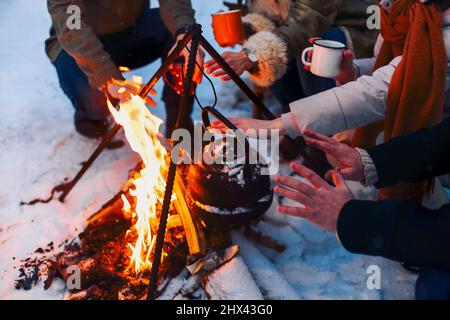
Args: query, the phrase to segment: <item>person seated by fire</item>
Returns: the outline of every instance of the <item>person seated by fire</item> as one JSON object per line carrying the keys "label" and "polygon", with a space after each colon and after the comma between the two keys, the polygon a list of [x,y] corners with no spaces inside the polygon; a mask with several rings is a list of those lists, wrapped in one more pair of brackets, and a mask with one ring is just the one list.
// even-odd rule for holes
{"label": "person seated by fire", "polygon": [[[160,58],[164,60],[177,40],[181,39],[189,26],[195,24],[194,11],[189,0],[160,0],[160,8],[151,9],[149,0],[92,1],[76,0],[48,0],[48,10],[52,19],[50,35],[46,42],[46,52],[56,69],[61,88],[71,101],[75,109],[74,121],[76,130],[84,136],[92,138],[99,137],[105,134],[109,127],[109,114],[105,92],[110,97],[121,101],[138,94],[141,86],[135,81],[125,80],[121,71],[126,71],[144,66]],[[165,85],[162,96],[166,106],[167,115],[166,124],[166,135],[170,135],[175,125],[181,98],[170,85]],[[147,96],[148,105],[155,106],[155,102]],[[186,61],[188,53],[185,49],[182,54]],[[76,16],[72,17],[68,12],[74,12]],[[193,99],[189,106],[192,112]],[[200,51],[199,62],[203,59]]]}
{"label": "person seated by fire", "polygon": [[354,148],[328,137],[309,130],[304,131],[306,142],[334,157],[339,164],[337,168],[328,172],[326,177],[335,183],[333,187],[312,171],[298,163],[292,163],[291,168],[306,180],[285,176],[279,176],[275,178],[276,183],[275,192],[293,202],[285,203],[277,208],[285,214],[306,219],[324,230],[335,233],[345,249],[353,253],[381,256],[418,267],[420,271],[416,286],[416,299],[450,299],[450,257],[448,253],[450,241],[450,204],[431,210],[411,201],[401,200],[387,200],[381,201],[355,200],[345,181],[356,181],[382,188],[401,182],[418,182],[450,172],[450,119],[446,119],[438,125],[396,138],[367,150]]}
{"label": "person seated by fire", "polygon": [[[351,50],[346,53],[346,59],[351,59],[353,54],[360,58],[370,57],[379,30],[369,30],[366,25],[368,6],[378,4],[375,0],[354,1],[353,0],[250,0],[246,2],[249,13],[242,18],[247,37],[242,46],[242,50],[238,52],[226,51],[222,56],[239,75],[249,71],[251,81],[260,87],[269,88],[273,94],[282,106],[284,112],[289,111],[289,103],[322,91],[335,87],[335,81],[315,76],[304,69],[299,58],[300,54],[309,44],[309,39],[319,35],[324,39],[335,40],[347,45]],[[214,60],[210,60],[205,63],[206,71],[214,76],[219,77],[223,80],[230,80]]]}
{"label": "person seated by fire", "polygon": [[[252,119],[230,119],[239,129],[276,129],[294,138],[301,136],[304,129],[309,129],[330,136],[351,129],[358,128],[351,141],[352,145],[364,148],[372,147],[382,138],[387,141],[394,137],[436,124],[442,120],[450,105],[449,95],[450,81],[448,66],[450,53],[450,1],[384,0],[380,3],[381,21],[381,35],[376,46],[376,58],[366,59],[358,65],[342,63],[341,77],[354,80],[318,94],[290,103],[291,111],[274,120],[268,121]],[[379,199],[409,199],[418,202],[430,200],[428,182],[401,184],[381,190],[378,195]],[[449,201],[438,182],[433,193],[436,197],[430,205],[439,206]],[[212,126],[221,129],[221,123],[213,123]]]}

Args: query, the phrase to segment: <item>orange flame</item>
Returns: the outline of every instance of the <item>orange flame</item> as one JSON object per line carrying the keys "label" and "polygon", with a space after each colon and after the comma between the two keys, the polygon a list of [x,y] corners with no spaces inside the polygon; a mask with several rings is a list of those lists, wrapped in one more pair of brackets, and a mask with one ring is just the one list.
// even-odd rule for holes
{"label": "orange flame", "polygon": [[[127,271],[138,274],[152,267],[150,256],[155,239],[151,225],[157,223],[157,204],[162,202],[166,185],[165,176],[168,170],[168,165],[165,157],[167,152],[160,142],[159,128],[163,121],[151,113],[145,105],[145,101],[138,96],[133,96],[129,101],[121,102],[119,112],[108,102],[109,108],[116,122],[124,128],[126,137],[132,149],[140,155],[144,165],[139,174],[132,182],[134,187],[129,193],[135,198],[135,209],[131,214],[134,223],[128,232],[133,234],[134,243],[128,243],[132,253]],[[129,216],[132,209],[125,196],[121,197],[124,202],[122,211]]]}

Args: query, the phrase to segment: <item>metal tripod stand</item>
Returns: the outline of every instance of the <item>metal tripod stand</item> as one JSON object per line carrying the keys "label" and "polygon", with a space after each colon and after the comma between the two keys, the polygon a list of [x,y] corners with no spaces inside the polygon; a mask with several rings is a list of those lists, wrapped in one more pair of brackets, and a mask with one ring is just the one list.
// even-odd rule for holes
{"label": "metal tripod stand", "polygon": [[[221,56],[203,36],[200,24],[194,24],[180,41],[165,61],[139,93],[140,97],[144,98],[175,61],[183,50],[190,45],[189,56],[183,90],[177,121],[175,128],[186,128],[186,122],[189,116],[188,111],[188,105],[190,102],[190,93],[193,81],[193,76],[196,65],[197,51],[200,46],[217,62],[224,71],[236,84],[240,89],[252,102],[259,110],[266,119],[270,120],[276,118],[259,98],[245,83],[226,62]],[[169,168],[159,225],[156,241],[152,268],[151,271],[147,299],[154,300],[156,296],[158,277],[167,223],[177,167],[176,163],[171,158]],[[117,123],[103,138],[101,142],[73,179],[64,186],[62,194],[58,197],[62,203],[67,196],[81,178],[122,127]],[[215,110],[208,110],[227,126],[231,129],[237,128],[227,119]],[[294,148],[295,143],[291,140]]]}

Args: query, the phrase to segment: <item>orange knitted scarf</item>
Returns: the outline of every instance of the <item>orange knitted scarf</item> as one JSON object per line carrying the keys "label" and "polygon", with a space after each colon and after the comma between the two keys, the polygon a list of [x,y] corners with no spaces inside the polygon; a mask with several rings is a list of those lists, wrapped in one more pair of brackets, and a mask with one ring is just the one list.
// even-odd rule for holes
{"label": "orange knitted scarf", "polygon": [[[384,141],[436,124],[442,119],[443,112],[446,78],[447,60],[442,31],[442,12],[436,4],[430,4],[424,5],[415,0],[396,0],[389,12],[381,7],[381,34],[384,41],[376,61],[375,70],[388,64],[395,57],[403,55],[402,60],[393,74],[388,91],[386,103],[386,119],[380,123],[376,123],[357,130],[353,141],[354,145],[363,148],[368,148],[374,146],[376,137],[384,130]],[[404,183],[380,190],[379,199],[407,199],[420,202],[430,184],[426,182],[420,183]]]}

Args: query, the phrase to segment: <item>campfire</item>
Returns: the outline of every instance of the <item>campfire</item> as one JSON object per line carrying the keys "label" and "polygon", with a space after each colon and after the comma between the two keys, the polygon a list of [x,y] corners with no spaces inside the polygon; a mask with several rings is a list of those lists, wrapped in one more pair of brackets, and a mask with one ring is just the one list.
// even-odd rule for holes
{"label": "campfire", "polygon": [[[196,48],[200,45],[219,63],[241,89],[269,118],[273,116],[267,108],[202,36],[200,25],[196,26],[183,38],[155,74],[137,95],[117,106],[108,105],[117,124],[105,136],[100,144],[73,179],[54,190],[50,202],[55,191],[63,192],[58,199],[62,202],[120,128],[124,128],[126,137],[131,147],[142,159],[129,173],[129,178],[116,195],[88,219],[84,230],[77,238],[58,245],[58,253],[50,255],[55,250],[52,242],[48,248],[39,248],[32,256],[22,261],[19,278],[16,283],[16,289],[29,289],[40,280],[44,282],[44,288],[48,289],[56,278],[64,279],[69,290],[67,299],[154,299],[159,296],[164,299],[172,299],[176,297],[225,299],[242,295],[243,286],[251,292],[244,297],[258,299],[263,297],[242,258],[238,256],[239,248],[232,245],[230,231],[232,227],[243,226],[246,234],[262,244],[283,251],[283,246],[256,232],[249,225],[260,218],[269,209],[273,198],[270,177],[262,172],[267,172],[268,165],[265,161],[254,163],[249,162],[250,154],[259,155],[257,151],[252,151],[247,140],[238,142],[238,133],[233,140],[216,141],[203,145],[201,150],[214,150],[208,156],[213,159],[216,151],[234,150],[231,154],[235,154],[234,163],[204,163],[178,164],[173,161],[172,153],[174,145],[158,132],[163,121],[151,113],[145,103],[145,98],[155,84],[176,60],[181,51],[192,41],[188,65],[178,119],[184,119],[188,93],[194,77]],[[231,129],[237,128],[213,106],[203,108],[202,120],[207,128],[203,115],[209,112]],[[236,145],[244,146],[245,159],[238,157]]]}
{"label": "campfire", "polygon": [[[124,128],[126,137],[132,149],[140,155],[141,162],[129,172],[129,180],[122,186],[121,190],[97,212],[88,219],[85,229],[77,238],[60,246],[63,250],[54,256],[48,257],[44,254],[39,258],[25,260],[20,277],[16,284],[16,288],[29,289],[39,278],[45,282],[45,288],[50,288],[54,278],[61,278],[67,282],[70,290],[67,299],[142,299],[146,298],[150,272],[153,264],[156,235],[160,217],[170,159],[168,149],[171,144],[160,135],[159,128],[163,121],[151,113],[142,98],[135,96],[122,104],[118,110],[111,106],[110,110],[116,122]],[[205,223],[200,214],[193,214],[193,208],[198,208],[198,202],[187,196],[186,186],[189,178],[188,167],[179,166],[176,177],[164,242],[157,295],[163,293],[171,278],[181,275],[185,276],[186,265],[192,275],[200,275],[189,290],[185,290],[185,294],[192,295],[202,283],[206,285],[210,273],[236,256],[238,248],[232,245],[228,228],[218,228],[212,224]],[[272,199],[271,192],[263,194],[256,200],[259,206],[264,205],[260,214],[266,210]],[[238,209],[223,209],[221,214],[230,213],[234,219],[246,210]],[[245,169],[241,164],[241,169],[233,167],[236,175]],[[223,173],[219,178],[218,188],[223,186]],[[261,184],[262,179],[255,174],[255,183]],[[206,189],[213,190],[212,179]],[[79,284],[74,279],[76,274],[80,275]],[[235,178],[230,176],[229,186]],[[73,289],[69,284],[74,278]],[[203,207],[202,214],[209,213]],[[212,210],[211,215],[218,212]],[[253,171],[260,167],[254,166]]]}
{"label": "campfire", "polygon": [[[130,178],[119,193],[100,210],[88,219],[85,231],[80,234],[79,238],[65,245],[61,253],[46,261],[26,261],[22,279],[17,282],[17,287],[27,287],[30,276],[36,278],[42,274],[46,279],[46,287],[50,287],[53,277],[58,276],[66,280],[71,276],[70,269],[79,268],[81,276],[81,287],[71,298],[125,298],[125,292],[134,292],[133,298],[141,298],[148,284],[149,271],[152,265],[155,237],[165,188],[168,166],[167,150],[161,145],[159,128],[163,121],[150,112],[141,98],[136,96],[128,101],[122,103],[119,111],[111,106],[110,110],[116,122],[123,126],[128,141],[132,149],[139,154],[142,161],[137,167],[130,171]],[[162,277],[177,274],[186,264],[186,259],[189,253],[186,242],[181,215],[190,215],[183,197],[182,188],[178,181],[172,198],[170,215],[168,223],[163,256]],[[25,270],[34,264],[35,270],[27,275]],[[199,252],[198,246],[190,249],[194,255]]]}

